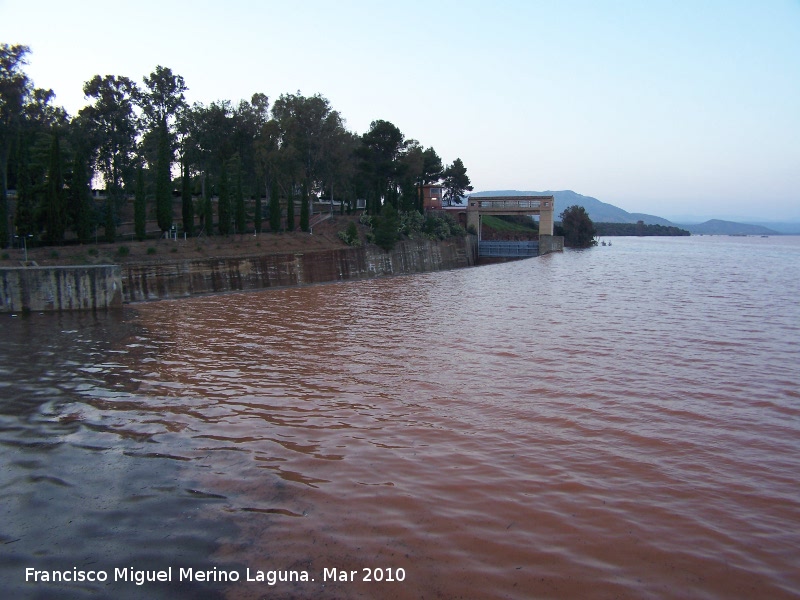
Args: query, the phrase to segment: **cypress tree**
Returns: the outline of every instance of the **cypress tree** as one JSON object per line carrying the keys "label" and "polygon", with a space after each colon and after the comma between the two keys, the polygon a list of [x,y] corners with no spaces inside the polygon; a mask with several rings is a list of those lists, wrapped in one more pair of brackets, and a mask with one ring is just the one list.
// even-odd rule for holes
{"label": "cypress tree", "polygon": [[111,190],[107,190],[107,195],[105,205],[105,219],[104,223],[105,233],[105,241],[109,243],[114,243],[116,240],[116,197],[117,197],[116,188],[112,186]]}
{"label": "cypress tree", "polygon": [[294,231],[295,227],[295,212],[294,189],[294,184],[292,184],[289,193],[287,201],[287,218],[286,229],[289,231]]}
{"label": "cypress tree", "polygon": [[7,193],[5,187],[4,180],[0,185],[3,188],[0,191],[0,248],[7,248],[10,243],[9,213]]}
{"label": "cypress tree", "polygon": [[277,232],[280,230],[281,218],[281,211],[279,199],[279,190],[277,181],[273,181],[270,197],[270,205],[269,209],[270,219],[270,228],[273,232]]}
{"label": "cypress tree", "polygon": [[92,201],[89,194],[90,186],[90,178],[87,167],[87,163],[81,152],[75,152],[72,167],[72,177],[70,185],[70,209],[74,232],[81,244],[89,243],[91,239],[94,219]]}
{"label": "cypress tree", "polygon": [[399,217],[397,212],[390,202],[384,205],[375,229],[375,243],[386,251],[390,251],[394,246],[398,239],[398,235]]}
{"label": "cypress tree", "polygon": [[134,216],[135,236],[138,241],[143,241],[146,237],[146,197],[143,166],[139,165],[137,169],[137,173],[136,188],[134,202]]}
{"label": "cypress tree", "polygon": [[262,203],[261,194],[257,187],[255,200],[254,219],[254,228],[256,233],[261,233],[262,229]]}
{"label": "cypress tree", "polygon": [[45,213],[47,237],[49,242],[53,244],[59,244],[63,242],[66,228],[67,214],[61,164],[61,157],[59,139],[57,132],[53,136],[50,151],[50,159],[48,171],[47,205]]}
{"label": "cypress tree", "polygon": [[28,236],[34,234],[36,230],[36,221],[34,207],[33,196],[30,183],[30,179],[27,160],[19,162],[19,170],[17,174],[17,203],[14,224],[17,234],[21,236]]}
{"label": "cypress tree", "polygon": [[189,237],[194,237],[194,207],[192,199],[191,181],[188,166],[184,160],[182,167],[182,221],[185,234]]}
{"label": "cypress tree", "polygon": [[218,230],[221,235],[226,235],[230,234],[231,217],[226,166],[224,160],[221,167],[218,204]]}
{"label": "cypress tree", "polygon": [[211,198],[210,185],[205,185],[205,193],[203,201],[203,217],[205,233],[209,237],[213,235],[213,210]]}
{"label": "cypress tree", "polygon": [[303,232],[308,232],[310,228],[309,199],[309,195],[307,183],[304,183],[302,190],[302,194],[300,220],[300,227]]}
{"label": "cypress tree", "polygon": [[241,168],[237,161],[237,183],[235,205],[235,224],[236,232],[240,234],[245,233],[247,220],[242,185]]}
{"label": "cypress tree", "polygon": [[172,224],[172,210],[171,177],[170,173],[171,167],[171,152],[168,128],[165,120],[158,128],[158,152],[156,164],[156,209],[158,225],[162,232],[170,231]]}

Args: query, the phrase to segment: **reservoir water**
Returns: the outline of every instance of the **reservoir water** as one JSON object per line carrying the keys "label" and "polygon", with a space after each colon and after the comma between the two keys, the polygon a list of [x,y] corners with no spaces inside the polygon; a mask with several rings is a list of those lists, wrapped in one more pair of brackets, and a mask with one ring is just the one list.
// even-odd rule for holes
{"label": "reservoir water", "polygon": [[[800,587],[800,237],[695,237],[687,238],[613,238],[614,245],[471,269],[396,278],[139,304],[111,313],[2,315],[0,324],[0,590],[14,598],[798,598]],[[26,582],[26,570],[106,572],[107,582]],[[153,573],[173,567],[171,582],[114,581],[116,571]],[[179,568],[205,572],[211,581],[178,580]],[[220,582],[222,572],[239,574],[237,582]],[[267,581],[305,574],[310,581]]]}

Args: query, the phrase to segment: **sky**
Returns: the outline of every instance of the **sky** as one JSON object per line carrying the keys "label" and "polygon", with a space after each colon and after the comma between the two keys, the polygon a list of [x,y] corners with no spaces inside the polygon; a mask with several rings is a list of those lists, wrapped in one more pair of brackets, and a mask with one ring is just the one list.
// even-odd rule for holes
{"label": "sky", "polygon": [[426,147],[433,147],[447,164],[461,157],[476,190],[572,190],[628,210],[671,218],[723,218],[754,221],[800,220],[800,0],[578,0],[548,1],[398,0],[394,2],[356,1],[191,1],[0,0],[0,42],[26,44],[32,51],[26,71],[38,87],[54,89],[57,103],[73,114],[86,104],[81,86],[96,74],[124,75],[139,82],[160,64],[185,77],[189,102],[238,101],[261,91],[273,101],[285,93],[322,94],[343,117],[349,130],[364,134],[375,119],[388,120]]}

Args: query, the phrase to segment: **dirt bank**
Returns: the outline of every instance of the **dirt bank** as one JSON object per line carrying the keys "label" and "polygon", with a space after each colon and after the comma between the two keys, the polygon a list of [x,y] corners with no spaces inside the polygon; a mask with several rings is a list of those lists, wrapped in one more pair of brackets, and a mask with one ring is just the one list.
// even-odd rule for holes
{"label": "dirt bank", "polygon": [[[357,217],[336,216],[314,226],[313,233],[293,232],[251,234],[190,238],[186,240],[149,239],[142,242],[128,239],[112,244],[101,242],[84,245],[45,246],[28,248],[28,261],[34,261],[40,266],[62,266],[104,264],[130,265],[135,264],[157,264],[181,262],[194,259],[280,254],[299,252],[313,252],[347,247],[338,237],[338,232],[346,228],[350,220],[357,221]],[[11,248],[0,251],[0,267],[19,267],[25,256],[23,248]]]}

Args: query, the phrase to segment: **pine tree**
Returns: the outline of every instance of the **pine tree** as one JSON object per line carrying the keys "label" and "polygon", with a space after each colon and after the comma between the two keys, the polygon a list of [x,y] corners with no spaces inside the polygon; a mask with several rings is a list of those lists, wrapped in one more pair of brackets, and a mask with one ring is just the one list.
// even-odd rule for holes
{"label": "pine tree", "polygon": [[300,227],[303,232],[308,232],[310,229],[309,200],[309,195],[307,183],[304,183],[302,191],[300,222]]}
{"label": "pine tree", "polygon": [[194,207],[192,198],[191,179],[188,167],[184,159],[182,167],[182,216],[183,230],[188,237],[194,237]]}
{"label": "pine tree", "polygon": [[444,199],[450,206],[454,202],[461,205],[462,199],[466,193],[473,190],[470,179],[467,175],[467,170],[460,158],[456,158],[452,165],[446,168],[443,174]]}
{"label": "pine tree", "polygon": [[137,240],[142,241],[146,239],[146,197],[144,177],[144,169],[140,164],[137,169],[137,173],[136,188],[134,202],[134,216],[135,236]]}

